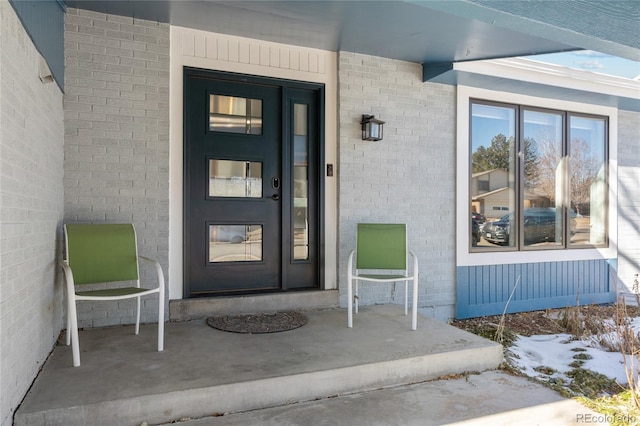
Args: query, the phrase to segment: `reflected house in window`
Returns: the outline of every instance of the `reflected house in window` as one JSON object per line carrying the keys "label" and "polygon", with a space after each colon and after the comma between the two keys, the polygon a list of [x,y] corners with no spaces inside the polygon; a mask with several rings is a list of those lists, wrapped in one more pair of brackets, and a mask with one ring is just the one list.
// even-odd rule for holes
{"label": "reflected house in window", "polygon": [[508,172],[501,169],[494,169],[492,170],[476,173],[472,175],[471,186],[470,190],[472,199],[472,211],[480,213],[484,215],[489,219],[496,219],[509,212],[502,209],[509,205],[509,201],[510,197],[508,185]]}
{"label": "reflected house in window", "polygon": [[[485,215],[489,219],[497,219],[510,212],[508,207],[510,197],[508,183],[508,173],[500,168],[492,170],[473,174],[471,185],[472,205],[471,210]],[[551,201],[546,195],[527,190],[524,194],[525,196],[524,204],[525,208],[542,208],[551,206]]]}

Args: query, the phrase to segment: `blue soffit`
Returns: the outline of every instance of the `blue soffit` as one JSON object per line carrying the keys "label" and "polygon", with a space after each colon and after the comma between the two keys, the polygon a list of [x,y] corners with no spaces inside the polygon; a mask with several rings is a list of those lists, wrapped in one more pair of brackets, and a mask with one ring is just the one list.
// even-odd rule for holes
{"label": "blue soffit", "polygon": [[52,76],[62,90],[64,83],[64,22],[65,6],[63,0],[9,0],[21,22],[39,52],[46,61]]}
{"label": "blue soffit", "polygon": [[640,17],[640,1],[622,1],[566,0],[555,2],[540,0],[517,1],[459,0],[333,1],[304,0],[294,1],[229,1],[207,0],[194,1],[144,0],[66,0],[66,4],[71,7],[170,23],[174,25],[220,33],[334,51],[346,51],[425,64],[428,68],[454,62],[521,56],[584,49],[589,49],[630,59],[640,59],[640,36],[637,27]]}

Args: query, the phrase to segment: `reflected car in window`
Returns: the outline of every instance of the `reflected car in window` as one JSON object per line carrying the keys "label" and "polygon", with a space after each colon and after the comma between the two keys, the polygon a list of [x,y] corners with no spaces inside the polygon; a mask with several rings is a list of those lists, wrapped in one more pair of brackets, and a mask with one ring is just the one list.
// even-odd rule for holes
{"label": "reflected car in window", "polygon": [[[555,242],[557,233],[561,231],[556,226],[556,218],[557,216],[555,208],[531,208],[524,211],[524,240],[525,244],[532,244],[544,242]],[[483,226],[482,235],[485,240],[491,243],[501,245],[508,245],[513,224],[513,213],[509,213],[498,220],[493,222],[488,222]],[[571,234],[575,233],[576,225],[575,218],[570,218]]]}
{"label": "reflected car in window", "polygon": [[485,223],[486,219],[486,217],[482,214],[477,212],[473,212],[471,213],[473,218],[478,224],[482,224]]}
{"label": "reflected car in window", "polygon": [[472,223],[471,238],[472,243],[472,247],[476,247],[480,241],[481,235],[481,228],[480,226],[474,217],[471,218]]}

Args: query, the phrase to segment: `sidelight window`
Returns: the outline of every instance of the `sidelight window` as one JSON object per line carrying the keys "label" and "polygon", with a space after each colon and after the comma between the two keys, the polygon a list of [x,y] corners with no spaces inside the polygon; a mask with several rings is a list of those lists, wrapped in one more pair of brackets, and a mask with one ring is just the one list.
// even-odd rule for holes
{"label": "sidelight window", "polygon": [[308,125],[308,106],[304,104],[294,104],[293,133],[294,137],[293,144],[293,176],[294,180],[293,197],[293,254],[294,260],[307,260],[309,256],[309,192],[308,194],[309,180],[308,157],[309,156]]}

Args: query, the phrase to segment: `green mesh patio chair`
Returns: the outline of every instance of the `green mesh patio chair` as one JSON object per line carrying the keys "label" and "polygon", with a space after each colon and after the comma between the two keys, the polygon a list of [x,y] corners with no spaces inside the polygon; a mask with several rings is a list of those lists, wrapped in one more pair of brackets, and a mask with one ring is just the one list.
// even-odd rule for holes
{"label": "green mesh patio chair", "polygon": [[[358,290],[359,282],[405,282],[405,315],[408,314],[408,282],[413,281],[412,320],[412,331],[417,329],[418,266],[417,257],[408,250],[406,224],[379,224],[359,223],[357,227],[357,236],[356,249],[350,253],[348,261],[348,327],[353,328],[353,309],[358,314]],[[408,267],[409,255],[413,261],[413,267],[410,275]]]}
{"label": "green mesh patio chair", "polygon": [[[76,302],[84,300],[97,301],[107,301],[137,298],[137,312],[135,328],[135,335],[139,334],[141,297],[158,293],[158,351],[162,351],[164,342],[164,275],[159,263],[151,259],[138,255],[136,235],[133,224],[68,224],[64,226],[66,254],[62,264],[66,282],[68,307],[67,312],[67,328],[66,341],[67,345],[72,344],[73,362],[74,367],[80,366],[80,356],[77,320]],[[148,262],[155,266],[158,287],[153,288],[141,288],[139,276],[139,259]],[[104,288],[89,290],[80,290],[83,285],[105,283]],[[122,287],[122,282],[134,282],[135,286]]]}

